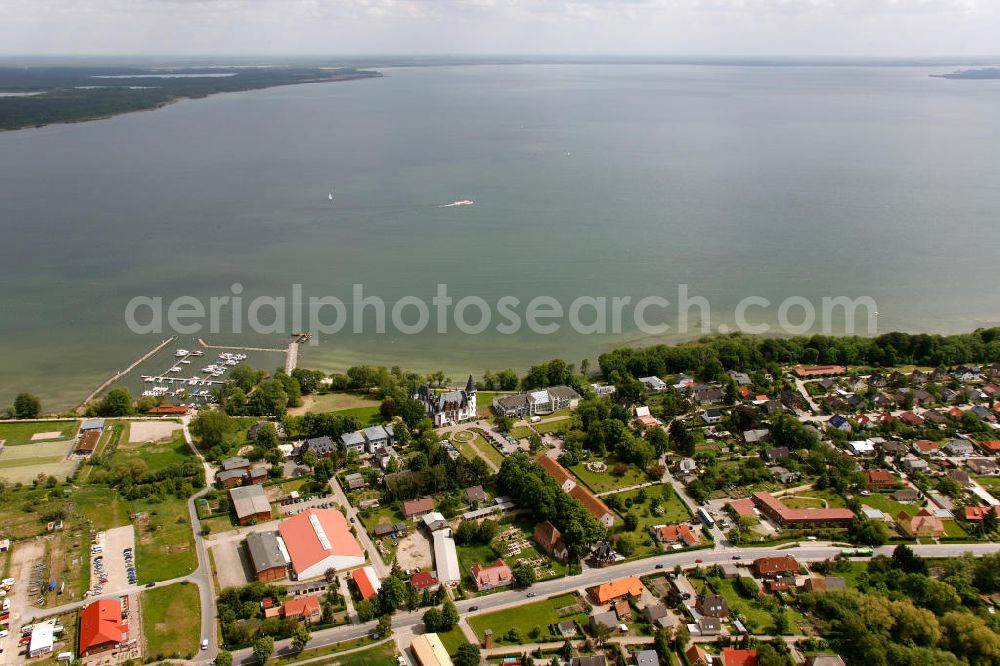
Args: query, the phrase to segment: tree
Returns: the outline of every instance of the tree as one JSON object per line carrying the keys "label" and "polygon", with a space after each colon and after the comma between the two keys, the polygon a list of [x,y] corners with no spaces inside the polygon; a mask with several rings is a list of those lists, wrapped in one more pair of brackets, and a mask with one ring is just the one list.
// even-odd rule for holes
{"label": "tree", "polygon": [[268,635],[262,635],[253,640],[252,645],[252,651],[259,664],[264,664],[270,659],[273,654],[274,646],[274,638]]}
{"label": "tree", "polygon": [[520,588],[525,588],[531,586],[536,580],[536,575],[534,569],[526,563],[520,563],[512,569],[513,578],[516,586]]}
{"label": "tree", "polygon": [[379,593],[380,606],[383,613],[392,613],[405,603],[407,596],[406,589],[404,583],[394,576],[388,576],[382,583]]}
{"label": "tree", "polygon": [[610,629],[602,623],[597,623],[594,629],[594,637],[598,645],[602,647],[605,645],[610,635]]}
{"label": "tree", "polygon": [[442,605],[441,616],[440,631],[445,632],[449,631],[459,623],[459,615],[454,604],[450,599],[446,599]]}
{"label": "tree", "polygon": [[304,624],[298,624],[295,629],[292,636],[292,645],[295,652],[302,652],[311,639],[311,633],[308,627]]}
{"label": "tree", "polygon": [[363,623],[369,621],[375,617],[376,611],[375,607],[371,600],[363,600],[355,603],[355,610],[358,615],[359,621]]}
{"label": "tree", "polygon": [[647,435],[647,441],[653,448],[657,456],[661,456],[667,452],[669,448],[669,439],[665,430],[660,427],[655,427],[650,429]]}
{"label": "tree", "polygon": [[436,633],[441,631],[442,615],[440,609],[434,607],[430,608],[423,614],[422,619],[425,626],[425,630],[429,633]]}
{"label": "tree", "polygon": [[227,413],[217,410],[201,410],[191,422],[189,427],[192,434],[200,440],[203,448],[210,449],[222,444],[225,436],[236,428],[235,422]]}
{"label": "tree", "polygon": [[480,663],[480,648],[476,645],[468,643],[463,643],[458,647],[454,662],[458,666],[478,666]]}
{"label": "tree", "polygon": [[19,419],[36,418],[41,414],[41,403],[38,397],[30,393],[21,393],[16,396],[14,401],[12,410],[15,417]]}
{"label": "tree", "polygon": [[669,430],[670,439],[674,449],[679,454],[685,456],[690,456],[694,454],[695,448],[695,440],[682,421],[678,420],[674,420],[671,424]]}
{"label": "tree", "polygon": [[391,615],[383,615],[379,617],[376,632],[379,638],[384,638],[390,636],[392,633]]}
{"label": "tree", "polygon": [[901,544],[895,548],[892,557],[892,562],[894,567],[899,569],[906,573],[918,573],[926,575],[928,571],[928,567],[925,561],[914,553],[907,545]]}
{"label": "tree", "polygon": [[865,545],[874,546],[880,546],[884,544],[888,541],[888,531],[883,523],[871,520],[866,520],[857,518],[852,521],[849,531],[850,538],[853,542]]}
{"label": "tree", "polygon": [[231,653],[226,650],[222,650],[218,652],[215,661],[215,666],[232,666],[233,662],[233,658]]}
{"label": "tree", "polygon": [[632,512],[630,512],[625,515],[624,520],[624,529],[631,532],[637,530],[639,523],[638,517]]}
{"label": "tree", "polygon": [[133,413],[133,403],[129,390],[123,387],[111,389],[98,404],[95,411],[100,416],[112,417],[129,415]]}

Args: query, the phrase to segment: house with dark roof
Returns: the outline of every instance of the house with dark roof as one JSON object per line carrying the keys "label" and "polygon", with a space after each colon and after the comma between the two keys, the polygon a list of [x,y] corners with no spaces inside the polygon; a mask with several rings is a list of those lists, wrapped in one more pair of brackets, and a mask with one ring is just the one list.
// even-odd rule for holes
{"label": "house with dark roof", "polygon": [[433,421],[435,427],[441,427],[451,425],[476,418],[477,412],[477,392],[474,380],[470,374],[465,390],[455,390],[444,392],[436,392],[428,386],[424,386],[417,390],[413,397],[424,405],[427,416]]}
{"label": "house with dark roof", "polygon": [[698,595],[696,603],[696,609],[704,616],[725,619],[729,617],[729,608],[725,598],[718,594],[711,594],[706,593]]}
{"label": "house with dark roof", "polygon": [[533,538],[536,543],[547,553],[559,561],[565,561],[569,555],[567,546],[559,530],[550,521],[544,521],[537,524],[534,529]]}
{"label": "house with dark roof", "polygon": [[798,562],[792,557],[788,556],[781,556],[777,557],[771,557],[759,558],[753,561],[751,568],[755,576],[762,577],[789,574],[793,575],[798,573],[800,566]]}

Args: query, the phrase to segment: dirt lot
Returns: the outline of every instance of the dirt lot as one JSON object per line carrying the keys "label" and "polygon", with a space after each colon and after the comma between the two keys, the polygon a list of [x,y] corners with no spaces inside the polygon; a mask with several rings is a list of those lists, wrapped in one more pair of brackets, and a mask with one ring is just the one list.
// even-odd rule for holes
{"label": "dirt lot", "polygon": [[220,587],[242,586],[253,580],[252,567],[246,550],[241,541],[233,540],[228,540],[213,546],[211,550],[215,563]]}
{"label": "dirt lot", "polygon": [[135,543],[133,526],[129,525],[108,530],[99,534],[97,543],[102,546],[103,552],[99,554],[92,554],[91,559],[92,572],[91,579],[92,587],[95,591],[100,579],[93,567],[94,560],[99,556],[103,556],[104,575],[107,579],[100,594],[120,593],[130,587],[123,552],[124,548],[132,548],[134,555]]}
{"label": "dirt lot", "polygon": [[135,443],[152,442],[172,439],[173,435],[176,431],[181,429],[181,424],[172,422],[163,422],[133,421],[130,426],[129,443]]}
{"label": "dirt lot", "polygon": [[396,556],[399,567],[404,570],[423,569],[432,569],[432,545],[429,539],[419,531],[413,531],[401,540],[400,540]]}

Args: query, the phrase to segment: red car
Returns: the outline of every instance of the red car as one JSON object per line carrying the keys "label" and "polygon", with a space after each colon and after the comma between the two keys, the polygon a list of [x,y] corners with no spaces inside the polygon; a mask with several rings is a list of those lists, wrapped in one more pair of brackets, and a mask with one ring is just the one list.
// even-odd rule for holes
{"label": "red car", "polygon": [[695,561],[695,563],[703,563],[703,559],[701,558],[696,558]]}

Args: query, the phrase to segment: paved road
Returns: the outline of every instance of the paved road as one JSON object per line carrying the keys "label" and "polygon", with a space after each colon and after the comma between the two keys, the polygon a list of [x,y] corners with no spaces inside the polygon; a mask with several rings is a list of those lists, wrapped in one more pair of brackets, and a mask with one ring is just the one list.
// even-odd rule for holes
{"label": "paved road", "polygon": [[[640,576],[653,573],[658,569],[670,570],[679,565],[685,568],[703,564],[707,566],[717,563],[730,562],[737,552],[745,563],[760,557],[791,555],[801,561],[817,561],[834,557],[841,551],[840,547],[802,542],[796,547],[788,547],[724,548],[667,554],[601,569],[589,569],[578,575],[537,583],[529,590],[535,597],[534,601],[562,594],[576,589],[589,587],[627,576]],[[458,601],[455,605],[462,616],[470,616],[469,607],[474,605],[478,607],[472,615],[518,606],[528,602],[527,591],[508,591],[474,599]],[[916,545],[910,546],[916,554],[927,557],[952,557],[968,552],[978,555],[1000,552],[1000,544],[949,544],[945,545]],[[347,625],[315,632],[308,648],[322,647],[363,636],[374,630],[375,622],[362,625]],[[421,617],[425,608],[414,612],[400,612],[393,617],[393,631],[417,633],[422,622]],[[250,649],[234,652],[234,664],[254,664],[254,658]],[[290,639],[276,643],[276,654],[291,654]],[[876,549],[876,554],[891,555],[894,546]]]}
{"label": "paved road", "polygon": [[357,509],[350,504],[346,495],[335,477],[331,477],[329,485],[333,493],[333,500],[346,509],[348,521],[356,527],[356,537],[368,554],[373,568],[380,579],[384,578],[389,575],[390,569],[383,560],[377,548],[368,535],[364,525],[358,515]]}

